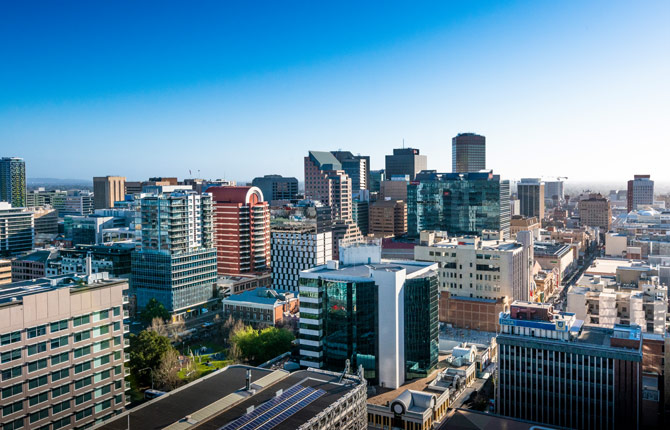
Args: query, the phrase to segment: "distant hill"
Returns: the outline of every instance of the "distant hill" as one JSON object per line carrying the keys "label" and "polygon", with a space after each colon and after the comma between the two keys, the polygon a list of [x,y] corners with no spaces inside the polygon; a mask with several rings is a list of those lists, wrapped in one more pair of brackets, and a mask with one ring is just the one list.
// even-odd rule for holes
{"label": "distant hill", "polygon": [[50,178],[26,178],[26,181],[28,189],[34,189],[39,187],[43,187],[48,190],[53,189],[92,189],[93,184],[92,179],[88,180],[84,179],[72,179]]}

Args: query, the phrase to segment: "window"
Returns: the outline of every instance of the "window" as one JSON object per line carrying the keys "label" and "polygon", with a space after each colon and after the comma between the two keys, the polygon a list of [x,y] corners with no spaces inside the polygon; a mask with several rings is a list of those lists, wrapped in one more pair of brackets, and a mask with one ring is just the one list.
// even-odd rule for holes
{"label": "window", "polygon": [[15,366],[15,367],[8,369],[3,370],[2,373],[2,381],[5,381],[22,375],[22,366]]}
{"label": "window", "polygon": [[63,353],[55,355],[51,357],[51,365],[54,366],[68,361],[69,359],[69,352],[63,352]]}
{"label": "window", "polygon": [[47,367],[47,360],[46,358],[28,363],[27,368],[28,366],[28,373],[30,373],[43,369]]}
{"label": "window", "polygon": [[86,347],[79,348],[74,350],[74,359],[79,358],[90,354],[91,350],[91,347],[89,346],[84,346]]}
{"label": "window", "polygon": [[19,401],[13,403],[2,407],[2,413],[3,417],[10,414],[23,410],[23,400],[19,400]]}
{"label": "window", "polygon": [[105,370],[105,371],[98,373],[94,375],[94,382],[97,383],[104,380],[109,378],[111,374],[111,371],[109,370]]}
{"label": "window", "polygon": [[114,374],[117,375],[121,374],[122,372],[122,366],[120,365],[118,365],[114,367]]}
{"label": "window", "polygon": [[48,380],[47,375],[44,375],[37,378],[32,379],[28,381],[29,389],[31,390],[36,388],[47,384]]}
{"label": "window", "polygon": [[66,384],[61,386],[53,389],[52,392],[52,398],[55,398],[65,394],[69,393],[69,383]]}
{"label": "window", "polygon": [[65,368],[63,369],[52,373],[52,382],[54,382],[67,377],[69,376],[69,368]]}
{"label": "window", "polygon": [[39,342],[41,343],[30,345],[28,346],[27,351],[27,355],[30,356],[46,351],[46,342]]}
{"label": "window", "polygon": [[66,330],[68,327],[68,320],[64,320],[56,322],[50,324],[50,331],[51,333],[55,333],[59,331]]}
{"label": "window", "polygon": [[19,331],[15,331],[15,332],[4,334],[0,337],[0,345],[3,346],[22,341],[21,340],[21,332]]}
{"label": "window", "polygon": [[93,337],[96,337],[104,335],[109,333],[109,326],[107,325],[104,326],[96,327],[93,329]]}
{"label": "window", "polygon": [[68,345],[68,336],[62,336],[62,337],[51,340],[51,349],[55,349]]}
{"label": "window", "polygon": [[21,350],[20,348],[9,351],[3,352],[0,357],[0,360],[2,364],[9,362],[20,359],[21,357]]}
{"label": "window", "polygon": [[77,406],[88,401],[92,400],[92,392],[88,392],[81,395],[75,397],[75,406]]}
{"label": "window", "polygon": [[95,412],[97,413],[102,411],[111,407],[111,398],[110,400],[106,400],[102,402],[95,405]]}
{"label": "window", "polygon": [[93,315],[93,322],[97,322],[101,320],[103,320],[109,318],[109,312],[108,310],[104,310],[102,311],[94,312]]}
{"label": "window", "polygon": [[76,413],[75,416],[75,420],[77,421],[92,415],[92,407],[90,407]]}
{"label": "window", "polygon": [[119,331],[121,328],[121,326],[120,322],[117,321],[113,323],[113,331]]}
{"label": "window", "polygon": [[88,331],[84,331],[76,333],[73,336],[73,342],[76,343],[90,338],[90,330],[86,330]]}
{"label": "window", "polygon": [[15,430],[22,429],[24,426],[24,419],[23,417],[12,421],[13,422],[3,424],[3,430]]}
{"label": "window", "polygon": [[27,338],[29,339],[45,335],[46,333],[46,325],[42,325],[42,326],[35,327],[27,329]]}
{"label": "window", "polygon": [[1,395],[2,399],[16,395],[22,393],[22,383],[19,383],[12,386],[8,387],[2,389],[2,393]]}
{"label": "window", "polygon": [[55,414],[59,413],[66,410],[70,408],[70,402],[71,401],[67,400],[53,406],[52,409],[52,413]]}
{"label": "window", "polygon": [[119,306],[113,308],[113,312],[114,316],[119,316],[121,312],[120,313],[121,309],[122,308],[118,307]]}
{"label": "window", "polygon": [[46,408],[44,409],[34,413],[30,414],[30,420],[29,420],[31,424],[38,421],[49,417],[49,410],[50,409]]}
{"label": "window", "polygon": [[75,365],[74,372],[76,374],[86,371],[91,369],[91,361],[89,361]]}
{"label": "window", "polygon": [[110,355],[106,355],[106,356],[99,357],[94,360],[94,364],[93,367],[96,368],[109,363],[110,361]]}
{"label": "window", "polygon": [[70,425],[71,423],[71,417],[69,416],[64,418],[57,420],[53,422],[53,430],[57,430]]}
{"label": "window", "polygon": [[91,377],[87,377],[80,380],[75,381],[75,390],[80,389],[87,386],[91,384]]}
{"label": "window", "polygon": [[123,396],[121,394],[114,396],[115,404],[122,404],[123,402]]}
{"label": "window", "polygon": [[48,401],[48,392],[44,392],[34,396],[29,397],[29,406],[32,407],[38,404]]}
{"label": "window", "polygon": [[73,320],[73,326],[76,327],[81,325],[88,324],[90,321],[90,315],[82,315],[84,316],[75,317]]}
{"label": "window", "polygon": [[98,398],[106,394],[110,393],[112,384],[110,384],[99,388],[95,390],[94,394],[95,398]]}

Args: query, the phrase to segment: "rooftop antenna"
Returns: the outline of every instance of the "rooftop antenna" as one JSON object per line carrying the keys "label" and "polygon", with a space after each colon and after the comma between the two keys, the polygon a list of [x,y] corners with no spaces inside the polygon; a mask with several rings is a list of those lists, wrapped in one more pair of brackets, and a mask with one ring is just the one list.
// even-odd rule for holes
{"label": "rooftop antenna", "polygon": [[405,147],[405,140],[403,137],[402,142],[403,142],[402,145],[403,150]]}

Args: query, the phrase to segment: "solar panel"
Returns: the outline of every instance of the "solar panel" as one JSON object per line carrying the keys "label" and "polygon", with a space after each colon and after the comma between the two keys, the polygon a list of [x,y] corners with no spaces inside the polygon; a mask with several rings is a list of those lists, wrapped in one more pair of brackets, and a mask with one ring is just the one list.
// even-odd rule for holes
{"label": "solar panel", "polygon": [[229,423],[219,430],[269,430],[299,411],[326,393],[325,391],[299,385],[295,385],[278,396],[266,402],[251,412]]}

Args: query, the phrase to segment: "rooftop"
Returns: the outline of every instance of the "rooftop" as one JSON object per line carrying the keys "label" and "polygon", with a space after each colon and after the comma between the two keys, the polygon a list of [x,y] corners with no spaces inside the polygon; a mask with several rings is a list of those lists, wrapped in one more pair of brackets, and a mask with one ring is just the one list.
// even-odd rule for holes
{"label": "rooftop", "polygon": [[[366,264],[345,266],[341,265],[336,269],[331,269],[326,265],[322,265],[306,270],[300,273],[309,273],[318,274],[327,277],[337,276],[363,278],[370,278],[370,270],[398,271],[406,270],[407,277],[414,277],[411,275],[420,275],[423,273],[417,273],[425,270],[436,263],[409,261],[394,261],[382,260],[382,262],[377,264]],[[429,276],[429,273],[424,274]]]}
{"label": "rooftop", "polygon": [[[273,305],[279,302],[285,301],[297,295],[293,293],[287,294],[277,290],[259,287],[253,290],[244,291],[238,294],[235,294],[222,300],[225,302],[247,302],[259,304]],[[292,297],[288,297],[289,294]]]}
{"label": "rooftop", "polygon": [[618,267],[630,267],[634,264],[632,260],[622,259],[598,258],[585,270],[584,274],[589,275],[615,276]]}
{"label": "rooftop", "polygon": [[[358,379],[346,377],[340,383],[340,374],[315,370],[305,370],[291,373],[281,370],[274,371],[239,365],[227,367],[166,394],[94,428],[113,430],[126,430],[130,422],[130,428],[147,430],[164,428],[185,430],[189,429],[218,430],[225,426],[232,425],[234,421],[254,411],[270,400],[278,406],[284,406],[287,398],[297,391],[316,393],[303,402],[304,406],[280,422],[272,423],[259,421],[258,426],[266,424],[263,428],[295,430],[357,387],[359,383]],[[252,392],[244,390],[247,368],[251,371]]]}
{"label": "rooftop", "polygon": [[571,251],[570,245],[560,243],[544,242],[536,242],[534,245],[534,252],[536,256],[561,256],[566,254]]}

